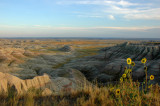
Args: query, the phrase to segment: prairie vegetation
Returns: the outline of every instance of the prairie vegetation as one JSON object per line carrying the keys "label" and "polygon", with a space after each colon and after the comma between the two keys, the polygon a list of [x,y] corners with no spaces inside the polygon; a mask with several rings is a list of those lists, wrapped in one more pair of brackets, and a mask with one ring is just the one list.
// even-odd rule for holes
{"label": "prairie vegetation", "polygon": [[[105,106],[107,105],[112,106],[123,105],[127,105],[154,106],[159,106],[160,104],[160,88],[158,85],[154,85],[146,90],[148,91],[140,90],[139,87],[139,83],[137,82],[131,82],[127,80],[117,85],[110,85],[106,87],[102,86],[100,87],[94,86],[96,87],[90,86],[85,86],[81,89],[83,90],[75,91],[70,92],[72,93],[59,95],[44,96],[40,96],[42,95],[35,92],[37,91],[31,92],[33,93],[29,92],[25,95],[21,96],[16,95],[16,93],[12,93],[12,91],[7,95],[6,96],[2,95],[0,97],[0,104],[1,106],[6,105],[15,105],[24,106],[22,105],[29,106],[33,106],[33,105],[37,106],[41,105],[42,106],[50,105],[61,106],[59,105],[66,106]],[[119,93],[118,91],[119,89]]]}
{"label": "prairie vegetation", "polygon": [[[52,94],[54,95],[48,96],[42,96],[42,94],[41,90],[37,90],[33,89],[29,90],[25,95],[18,95],[11,89],[8,90],[8,95],[5,95],[1,94],[0,99],[0,105],[11,105],[16,106],[14,105],[25,106],[51,106],[49,105],[56,106],[110,106],[127,105],[125,106],[131,105],[138,106],[136,105],[143,106],[159,106],[160,104],[160,88],[158,84],[154,85],[149,85],[149,82],[147,85],[147,81],[143,81],[145,82],[141,84],[137,81],[135,82],[132,81],[132,70],[135,64],[129,57],[127,61],[128,66],[126,66],[125,72],[120,79],[119,83],[114,85],[111,84],[106,86],[98,86],[97,82],[92,82],[95,84],[93,85],[86,85],[86,84],[79,90],[72,90],[68,92],[66,92],[62,91],[60,95]],[[144,68],[147,60],[145,58],[140,61],[144,64]],[[154,80],[154,75],[150,76],[150,80]],[[147,71],[147,68],[145,68],[144,69],[144,71]]]}

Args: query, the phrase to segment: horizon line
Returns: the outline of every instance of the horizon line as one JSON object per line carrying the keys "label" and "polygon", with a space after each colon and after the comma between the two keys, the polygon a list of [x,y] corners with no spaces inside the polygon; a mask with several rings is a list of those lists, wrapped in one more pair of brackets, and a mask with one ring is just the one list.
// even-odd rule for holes
{"label": "horizon line", "polygon": [[145,38],[136,38],[122,37],[0,37],[0,39],[120,39],[124,40],[122,39],[127,40],[132,40],[133,38],[133,40],[137,39],[142,40],[160,40],[160,38],[153,38],[149,37]]}

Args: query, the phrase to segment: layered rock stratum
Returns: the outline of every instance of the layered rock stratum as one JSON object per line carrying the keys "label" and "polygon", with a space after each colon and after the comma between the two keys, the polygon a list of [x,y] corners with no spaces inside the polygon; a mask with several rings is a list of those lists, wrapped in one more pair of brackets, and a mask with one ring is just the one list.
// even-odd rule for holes
{"label": "layered rock stratum", "polygon": [[[156,83],[160,84],[160,47],[159,43],[149,43],[149,41],[122,40],[86,40],[67,40],[61,39],[53,40],[49,40],[41,39],[43,40],[15,39],[1,39],[0,42],[0,92],[7,92],[9,88],[13,88],[17,93],[22,94],[33,88],[40,89],[43,91],[43,95],[49,95],[53,93],[57,94],[62,91],[69,92],[74,89],[80,89],[81,86],[85,84],[90,84],[89,80],[90,81],[97,81],[103,84],[113,83],[117,83],[124,72],[124,67],[127,67],[126,60],[127,58],[131,58],[136,64],[133,68],[133,80],[143,82],[145,78],[144,65],[139,61],[146,56],[147,60],[146,65],[148,69],[147,73],[148,75],[148,80],[150,75],[154,75],[155,77],[154,81],[149,82],[154,84]],[[95,54],[90,55],[95,48],[97,50]]]}
{"label": "layered rock stratum", "polygon": [[53,78],[46,74],[45,74],[41,76],[37,76],[32,79],[27,79],[23,80],[15,76],[11,75],[7,73],[4,73],[0,72],[0,93],[7,93],[10,88],[19,94],[25,94],[28,90],[33,89],[38,89],[42,90],[42,94],[45,95],[58,94],[61,92],[68,92],[66,93],[73,91],[71,90],[76,90],[80,89],[82,85],[86,84],[90,84],[89,82],[85,80],[85,78],[83,74],[77,70],[71,69],[69,69],[70,75],[72,77],[67,78],[63,77],[59,77]]}

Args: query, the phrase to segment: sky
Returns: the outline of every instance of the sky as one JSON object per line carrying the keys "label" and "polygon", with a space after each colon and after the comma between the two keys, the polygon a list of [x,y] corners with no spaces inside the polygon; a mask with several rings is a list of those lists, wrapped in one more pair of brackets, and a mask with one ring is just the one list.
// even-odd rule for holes
{"label": "sky", "polygon": [[93,37],[128,38],[160,38],[160,0],[0,0],[0,37]]}

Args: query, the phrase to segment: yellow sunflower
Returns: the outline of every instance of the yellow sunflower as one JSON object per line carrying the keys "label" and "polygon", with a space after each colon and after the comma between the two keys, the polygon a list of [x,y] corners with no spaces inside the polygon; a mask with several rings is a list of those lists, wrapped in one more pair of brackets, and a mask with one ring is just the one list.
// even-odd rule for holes
{"label": "yellow sunflower", "polygon": [[141,60],[141,63],[145,64],[147,60],[148,59],[144,58]]}
{"label": "yellow sunflower", "polygon": [[150,78],[150,80],[153,80],[154,79],[154,75],[151,75]]}
{"label": "yellow sunflower", "polygon": [[116,95],[120,95],[120,89],[116,89]]}
{"label": "yellow sunflower", "polygon": [[131,62],[131,65],[134,66],[135,66],[135,62]]}
{"label": "yellow sunflower", "polygon": [[123,78],[121,76],[120,81],[121,84],[123,82]]}
{"label": "yellow sunflower", "polygon": [[126,74],[123,74],[122,77],[125,78],[126,78]]}
{"label": "yellow sunflower", "polygon": [[127,64],[129,64],[130,65],[132,61],[131,58],[127,58]]}

